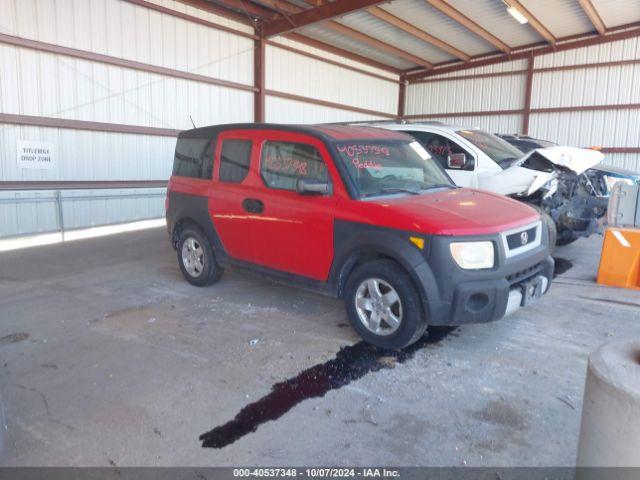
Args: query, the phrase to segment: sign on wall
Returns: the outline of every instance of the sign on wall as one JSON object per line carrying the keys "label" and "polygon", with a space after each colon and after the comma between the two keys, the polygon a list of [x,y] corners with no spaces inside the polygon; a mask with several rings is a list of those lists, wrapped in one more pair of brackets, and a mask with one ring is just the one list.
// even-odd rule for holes
{"label": "sign on wall", "polygon": [[25,141],[19,140],[17,143],[17,163],[19,168],[26,169],[54,169],[56,166],[55,145],[49,142],[31,141]]}

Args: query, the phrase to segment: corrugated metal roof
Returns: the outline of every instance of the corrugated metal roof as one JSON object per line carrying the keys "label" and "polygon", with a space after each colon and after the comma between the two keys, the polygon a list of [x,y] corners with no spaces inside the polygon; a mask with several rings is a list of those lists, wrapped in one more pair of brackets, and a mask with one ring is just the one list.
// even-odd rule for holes
{"label": "corrugated metal roof", "polygon": [[386,43],[401,49],[411,54],[429,61],[433,63],[445,62],[456,58],[442,50],[405,32],[377,18],[366,12],[357,12],[341,18],[340,17],[339,22]]}
{"label": "corrugated metal roof", "polygon": [[494,51],[495,47],[472,33],[457,22],[430,6],[423,0],[399,0],[382,6],[383,9],[412,24],[439,39],[453,46],[470,55],[477,55]]}
{"label": "corrugated metal roof", "polygon": [[[519,0],[527,11],[538,20],[543,28],[537,30],[531,22],[522,25],[507,12],[507,7],[513,0],[443,0],[442,11],[427,0],[389,0],[374,7],[385,11],[410,25],[406,27],[395,22],[393,18],[385,20],[367,12],[367,7],[356,10],[338,10],[351,12],[341,17],[331,17],[330,12],[320,12],[315,19],[307,18],[300,31],[316,39],[398,69],[412,69],[416,67],[416,63],[395,54],[372,47],[364,41],[345,32],[337,33],[321,23],[330,19],[391,45],[414,56],[422,58],[436,65],[441,65],[468,55],[472,57],[499,54],[506,50],[505,46],[484,39],[465,26],[465,19],[456,19],[456,10],[509,47],[533,49],[551,40],[547,34],[538,30],[545,30],[558,40],[584,35],[589,36],[596,28],[578,0]],[[611,28],[640,22],[640,0],[591,0],[607,28]],[[460,52],[448,52],[446,46],[441,48],[406,30],[412,26],[450,45]],[[326,0],[323,6],[315,8],[310,0],[287,0],[290,4],[306,10],[331,8],[330,4],[337,4],[339,0]],[[279,6],[271,0],[246,0],[274,9]],[[152,0],[156,2],[169,2],[175,0]],[[286,12],[291,16],[291,8],[285,8]],[[447,5],[454,10],[447,13]]]}
{"label": "corrugated metal roof", "polygon": [[[328,29],[321,25],[315,24],[298,30],[301,34],[306,35],[323,42],[352,52],[399,69],[407,69],[415,67],[415,64],[394,55],[375,49],[368,45],[356,40]],[[395,45],[399,48],[402,46]]]}
{"label": "corrugated metal roof", "polygon": [[287,0],[287,2],[295,5],[304,9],[312,8],[311,7],[311,5],[304,0]]}
{"label": "corrugated metal roof", "polygon": [[519,46],[541,41],[544,39],[529,25],[521,25],[510,15],[507,12],[505,4],[499,0],[446,0],[449,4],[458,10],[511,47]]}
{"label": "corrugated metal roof", "polygon": [[606,26],[608,28],[640,21],[640,2],[637,0],[591,0],[594,6],[598,12]]}
{"label": "corrugated metal roof", "polygon": [[594,27],[582,8],[576,0],[520,0],[526,9],[540,21],[556,38],[588,32],[594,29]]}

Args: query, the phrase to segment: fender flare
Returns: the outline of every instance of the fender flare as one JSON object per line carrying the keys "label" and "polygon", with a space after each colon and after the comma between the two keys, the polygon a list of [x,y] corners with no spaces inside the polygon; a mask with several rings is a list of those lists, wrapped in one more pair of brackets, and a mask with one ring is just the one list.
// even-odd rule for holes
{"label": "fender flare", "polygon": [[172,192],[170,200],[170,211],[167,212],[167,225],[171,238],[172,245],[175,247],[176,237],[180,227],[186,222],[195,224],[202,229],[212,245],[216,255],[226,257],[226,251],[216,230],[208,211],[208,201],[207,197],[185,194],[177,192]]}
{"label": "fender flare", "polygon": [[334,290],[339,298],[343,298],[344,290],[348,277],[357,266],[364,261],[380,258],[388,258],[394,261],[407,272],[418,292],[427,318],[432,317],[435,313],[435,309],[440,297],[435,277],[427,261],[429,240],[425,237],[425,250],[420,250],[407,239],[411,234],[407,232],[347,222],[340,222],[348,225],[340,225],[336,221],[336,249],[330,275]]}

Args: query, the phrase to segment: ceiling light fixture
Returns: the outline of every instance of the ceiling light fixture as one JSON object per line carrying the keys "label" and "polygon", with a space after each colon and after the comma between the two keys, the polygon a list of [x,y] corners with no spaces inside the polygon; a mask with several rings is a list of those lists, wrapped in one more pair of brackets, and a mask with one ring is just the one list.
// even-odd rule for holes
{"label": "ceiling light fixture", "polygon": [[507,8],[507,12],[517,21],[521,24],[524,24],[528,23],[528,19],[518,10],[514,7],[510,5],[505,1],[503,0],[503,2]]}

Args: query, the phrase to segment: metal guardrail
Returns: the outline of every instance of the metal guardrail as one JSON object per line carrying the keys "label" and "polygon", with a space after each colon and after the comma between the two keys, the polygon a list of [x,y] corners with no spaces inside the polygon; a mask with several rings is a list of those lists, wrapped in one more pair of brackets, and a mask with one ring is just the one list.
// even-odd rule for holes
{"label": "metal guardrail", "polygon": [[8,181],[0,182],[0,191],[15,191],[38,190],[56,190],[109,189],[146,188],[165,188],[168,182],[165,180],[124,180],[120,181]]}
{"label": "metal guardrail", "polygon": [[[61,234],[64,242],[65,226],[63,204],[65,198],[61,192],[71,190],[102,190],[167,188],[167,181],[159,180],[126,180],[122,181],[22,181],[0,182],[0,191],[54,191],[53,196],[37,196],[14,198],[0,198],[0,205],[21,202],[42,203],[55,201],[57,217],[57,229]],[[124,194],[120,193],[116,195],[82,195],[66,197],[67,200],[76,201],[122,199],[165,197],[165,193],[134,193]],[[32,232],[36,234],[41,232]]]}

